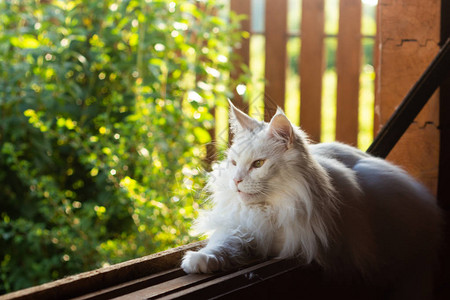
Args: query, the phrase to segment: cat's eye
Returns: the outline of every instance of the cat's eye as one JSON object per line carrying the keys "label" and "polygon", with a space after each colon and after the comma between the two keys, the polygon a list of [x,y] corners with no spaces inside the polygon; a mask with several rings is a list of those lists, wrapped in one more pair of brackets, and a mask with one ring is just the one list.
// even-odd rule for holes
{"label": "cat's eye", "polygon": [[252,167],[254,168],[258,168],[262,167],[265,161],[266,160],[261,159],[259,160],[257,160],[252,163]]}
{"label": "cat's eye", "polygon": [[232,165],[235,166],[236,166],[236,161],[235,160],[231,160]]}

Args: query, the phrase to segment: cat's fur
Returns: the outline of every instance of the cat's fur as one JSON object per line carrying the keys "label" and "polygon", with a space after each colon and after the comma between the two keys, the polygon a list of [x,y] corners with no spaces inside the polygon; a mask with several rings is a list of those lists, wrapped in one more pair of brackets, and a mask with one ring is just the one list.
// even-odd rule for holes
{"label": "cat's fur", "polygon": [[[215,165],[211,173],[207,188],[210,193],[211,210],[201,212],[195,226],[198,232],[211,234],[207,246],[197,252],[188,252],[182,262],[182,268],[189,273],[209,273],[244,264],[255,258],[277,257],[282,258],[297,257],[307,263],[315,261],[330,273],[353,274],[374,281],[382,279],[397,285],[398,298],[414,296],[419,299],[427,299],[431,292],[433,266],[436,259],[440,235],[441,215],[434,198],[426,189],[401,169],[381,159],[373,157],[355,148],[338,143],[309,144],[305,135],[299,128],[294,128],[280,109],[269,123],[256,121],[230,104],[230,122],[234,135],[233,144],[228,152],[227,159]],[[256,160],[264,160],[262,166],[257,167]]]}

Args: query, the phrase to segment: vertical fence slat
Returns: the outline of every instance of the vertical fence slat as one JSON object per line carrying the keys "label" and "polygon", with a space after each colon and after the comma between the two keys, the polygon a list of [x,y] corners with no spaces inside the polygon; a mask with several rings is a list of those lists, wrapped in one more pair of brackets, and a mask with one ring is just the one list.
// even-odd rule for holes
{"label": "vertical fence slat", "polygon": [[[211,127],[213,128],[208,129],[211,139],[210,143],[206,144],[206,155],[204,161],[208,169],[211,166],[212,162],[216,160],[217,150],[215,144],[216,138],[215,131],[215,127]],[[217,15],[217,10],[215,9],[208,12],[207,7],[204,3],[198,2],[197,1],[196,5],[199,10],[206,12],[212,15]],[[204,79],[202,74],[196,73],[196,84]],[[215,120],[216,112],[215,107],[211,107],[209,111]],[[196,58],[196,64],[201,64],[201,59]],[[201,41],[204,46],[206,45],[206,41]],[[197,19],[197,23],[201,23],[201,19]]]}
{"label": "vertical fence slat", "polygon": [[302,129],[306,131],[312,140],[319,142],[321,133],[321,103],[322,85],[324,46],[324,0],[303,0],[302,7],[301,38],[301,49],[299,65],[300,75],[300,91],[301,97],[300,121]]}
{"label": "vertical fence slat", "polygon": [[358,109],[359,87],[360,63],[361,39],[361,0],[340,0],[339,27],[337,57],[337,100],[336,123],[336,140],[357,146],[358,122]]}
{"label": "vertical fence slat", "polygon": [[376,108],[379,104],[381,100],[379,91],[381,82],[381,79],[379,75],[381,70],[381,66],[380,47],[377,45],[381,45],[380,28],[381,30],[381,18],[379,6],[377,6],[376,17],[376,31],[377,33],[375,37],[374,55],[373,53],[374,63],[375,76],[374,85],[374,104],[373,127],[373,137],[377,137],[376,136],[381,128],[381,117],[380,113]]}
{"label": "vertical fence slat", "polygon": [[266,82],[264,100],[264,111],[265,119],[267,122],[276,111],[276,107],[278,106],[284,109],[285,97],[286,62],[287,15],[287,0],[266,0],[265,15],[265,30],[266,34],[265,49],[265,78]]}
{"label": "vertical fence slat", "polygon": [[[233,48],[233,52],[236,56],[233,60],[233,64],[235,68],[230,75],[232,80],[236,81],[242,73],[241,65],[244,64],[249,66],[250,56],[250,38],[242,38],[240,43],[238,47]],[[251,0],[230,0],[230,10],[234,12],[239,15],[245,14],[247,18],[241,21],[241,30],[245,31],[250,32],[251,3]],[[239,95],[234,87],[233,91],[234,95],[233,102],[235,106],[239,108],[245,112],[248,112],[248,104],[244,104],[243,98]]]}

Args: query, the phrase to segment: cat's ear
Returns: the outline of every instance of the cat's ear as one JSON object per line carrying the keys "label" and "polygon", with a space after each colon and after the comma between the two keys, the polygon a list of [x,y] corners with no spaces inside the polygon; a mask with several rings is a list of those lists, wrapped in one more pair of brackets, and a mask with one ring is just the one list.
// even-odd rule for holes
{"label": "cat's ear", "polygon": [[276,114],[272,118],[269,124],[269,134],[276,138],[282,139],[286,144],[287,148],[291,147],[294,141],[295,137],[294,131],[292,125],[282,110],[279,107]]}
{"label": "cat's ear", "polygon": [[234,106],[230,100],[229,99],[230,109],[230,116],[229,114],[231,128],[233,129],[234,133],[236,133],[242,129],[252,131],[261,126],[260,122],[252,118]]}

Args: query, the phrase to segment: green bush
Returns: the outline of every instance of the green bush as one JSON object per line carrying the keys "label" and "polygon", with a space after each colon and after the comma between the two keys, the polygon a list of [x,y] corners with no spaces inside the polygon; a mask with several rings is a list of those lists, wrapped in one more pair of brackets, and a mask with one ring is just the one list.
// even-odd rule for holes
{"label": "green bush", "polygon": [[201,1],[76,0],[72,1],[43,0],[0,1],[0,261],[1,265],[0,294],[80,272],[140,256],[189,242],[188,227],[195,213],[194,192],[203,185],[203,175],[199,170],[205,150],[203,145],[211,140],[208,131],[213,125],[213,118],[209,112],[214,102],[229,95],[230,46],[238,41],[237,18],[227,19],[216,14],[224,9],[214,0]]}

